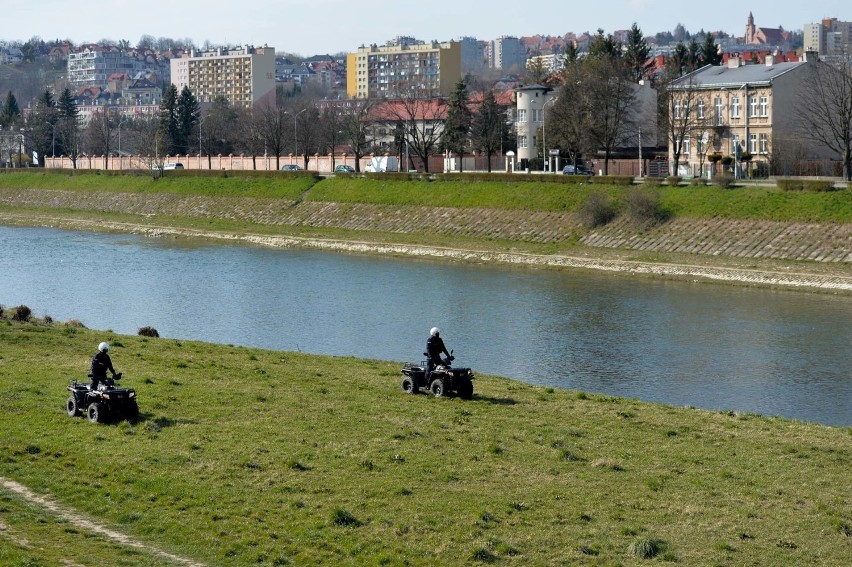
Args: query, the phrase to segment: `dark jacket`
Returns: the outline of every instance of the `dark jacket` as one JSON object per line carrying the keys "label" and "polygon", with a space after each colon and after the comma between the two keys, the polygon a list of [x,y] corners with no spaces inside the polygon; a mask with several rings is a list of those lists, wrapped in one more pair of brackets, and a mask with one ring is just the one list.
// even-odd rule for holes
{"label": "dark jacket", "polygon": [[430,336],[427,341],[427,355],[430,360],[436,363],[440,362],[442,352],[449,358],[450,355],[446,348],[442,339],[438,336]]}
{"label": "dark jacket", "polygon": [[93,357],[91,365],[91,372],[94,379],[102,379],[106,378],[106,373],[108,369],[114,376],[115,372],[109,356],[105,351],[98,351]]}

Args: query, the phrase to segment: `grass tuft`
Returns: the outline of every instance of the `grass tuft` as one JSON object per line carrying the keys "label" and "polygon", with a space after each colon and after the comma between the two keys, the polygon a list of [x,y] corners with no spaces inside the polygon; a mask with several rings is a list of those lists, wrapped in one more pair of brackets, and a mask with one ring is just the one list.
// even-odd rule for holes
{"label": "grass tuft", "polygon": [[643,559],[650,559],[655,557],[661,553],[663,549],[663,542],[656,539],[641,539],[631,543],[628,548],[628,552],[631,556]]}
{"label": "grass tuft", "polygon": [[363,523],[349,512],[340,508],[336,508],[332,514],[331,523],[336,526],[347,527],[360,527]]}

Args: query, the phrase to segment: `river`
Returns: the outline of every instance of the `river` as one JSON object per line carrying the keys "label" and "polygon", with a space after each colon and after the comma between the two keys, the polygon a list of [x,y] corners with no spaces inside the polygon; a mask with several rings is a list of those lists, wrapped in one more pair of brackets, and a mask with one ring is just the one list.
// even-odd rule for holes
{"label": "river", "polygon": [[0,226],[0,302],[7,306],[24,304],[57,320],[79,319],[91,328],[134,334],[141,326],[154,326],[163,337],[397,361],[420,360],[429,328],[437,325],[460,365],[530,383],[602,393],[676,405],[774,415],[833,425],[852,426],[852,301],[851,297],[644,279],[620,275],[489,266],[215,244],[197,241]]}

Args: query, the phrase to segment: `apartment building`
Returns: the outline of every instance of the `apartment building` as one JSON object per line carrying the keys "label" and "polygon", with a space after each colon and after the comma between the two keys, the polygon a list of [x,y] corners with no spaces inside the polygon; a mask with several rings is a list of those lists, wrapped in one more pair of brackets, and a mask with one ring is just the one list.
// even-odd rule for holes
{"label": "apartment building", "polygon": [[453,41],[441,43],[416,41],[411,38],[398,38],[383,46],[372,45],[359,47],[357,51],[347,54],[347,95],[351,98],[391,98],[413,94],[447,95],[461,78],[461,43]]}
{"label": "apartment building", "polygon": [[521,72],[525,68],[526,62],[526,50],[524,45],[519,38],[511,36],[502,36],[494,40],[488,42],[487,59],[489,68],[507,71],[513,69],[517,72]]}
{"label": "apartment building", "polygon": [[171,60],[171,81],[179,91],[187,86],[202,104],[211,102],[217,97],[222,96],[236,107],[248,108],[269,100],[274,100],[275,92],[275,48],[265,46],[261,48],[246,45],[230,49],[222,48],[204,51],[193,50]]}
{"label": "apartment building", "polygon": [[76,88],[87,86],[97,86],[106,87],[110,76],[117,74],[125,74],[129,76],[133,76],[145,70],[144,62],[140,61],[134,56],[124,51],[98,48],[86,48],[78,52],[68,54],[67,68],[68,72],[68,82]]}
{"label": "apartment building", "polygon": [[818,23],[804,24],[804,50],[815,52],[822,56],[830,58],[852,58],[852,22],[845,22],[839,21],[835,18],[827,18]]}
{"label": "apartment building", "polygon": [[[708,155],[715,154],[740,159],[746,151],[752,156],[751,168],[767,168],[771,153],[781,151],[773,144],[802,143],[796,132],[799,126],[795,109],[807,99],[808,65],[814,64],[816,54],[806,54],[802,61],[776,63],[772,56],[766,56],[764,64],[746,64],[742,58],[730,57],[724,66],[706,66],[674,81],[670,86],[672,91],[674,119],[688,121],[687,136],[681,141],[681,154],[677,169],[679,176],[690,177],[708,174]],[[812,156],[819,154],[819,149],[801,146],[801,150]],[[673,140],[669,140],[669,161],[673,160],[674,154]]]}

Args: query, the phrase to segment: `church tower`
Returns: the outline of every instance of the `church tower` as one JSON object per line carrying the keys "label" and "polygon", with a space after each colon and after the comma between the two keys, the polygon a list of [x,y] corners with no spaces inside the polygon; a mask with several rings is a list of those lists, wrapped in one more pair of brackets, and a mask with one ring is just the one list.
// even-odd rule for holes
{"label": "church tower", "polygon": [[756,43],[755,32],[754,18],[751,10],[748,17],[744,40],[744,44],[748,45]]}

